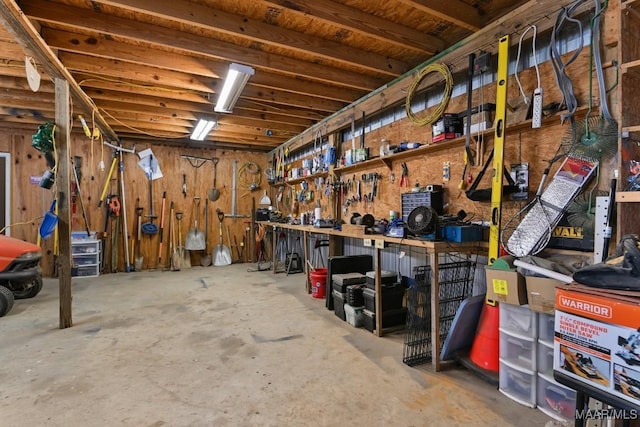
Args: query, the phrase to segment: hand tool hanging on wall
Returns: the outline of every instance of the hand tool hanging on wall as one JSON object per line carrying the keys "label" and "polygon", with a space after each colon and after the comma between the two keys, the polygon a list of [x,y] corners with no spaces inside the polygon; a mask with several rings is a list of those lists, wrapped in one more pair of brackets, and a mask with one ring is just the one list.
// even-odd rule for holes
{"label": "hand tool hanging on wall", "polygon": [[111,182],[114,171],[118,162],[117,150],[114,150],[114,154],[110,168],[105,180],[102,192],[99,200],[98,207],[102,206],[103,202],[107,196],[108,189]]}
{"label": "hand tool hanging on wall", "polygon": [[136,253],[134,261],[134,267],[135,271],[141,271],[142,269],[144,257],[141,254],[141,246],[142,224],[142,218],[143,208],[139,206],[139,200],[141,199],[137,198],[136,203],[136,208],[135,210],[137,219],[136,232]]}
{"label": "hand tool hanging on wall", "polygon": [[176,250],[176,256],[180,265],[180,269],[191,268],[191,261],[189,251],[185,249],[182,243],[182,227],[183,211],[176,211],[175,215],[178,222],[178,246]]}
{"label": "hand tool hanging on wall", "polygon": [[232,259],[230,251],[228,247],[223,244],[223,228],[222,224],[225,216],[223,212],[219,209],[216,210],[219,222],[219,243],[216,247],[214,251],[214,266],[223,266],[232,264]]}
{"label": "hand tool hanging on wall", "polygon": [[82,195],[80,188],[80,183],[77,172],[75,164],[73,160],[71,160],[73,173],[76,184],[76,187],[81,208],[82,214],[88,238],[91,234],[90,229],[88,222],[84,205]]}
{"label": "hand tool hanging on wall", "polygon": [[204,233],[198,228],[199,214],[199,207],[200,197],[194,197],[192,209],[192,215],[194,218],[194,227],[187,233],[185,244],[185,248],[190,251],[194,250],[197,251],[204,250],[206,246]]}
{"label": "hand tool hanging on wall", "polygon": [[175,202],[171,201],[170,206],[170,239],[169,246],[170,268],[173,271],[180,271],[180,264],[179,255],[176,250],[175,239],[176,230],[175,232],[174,209],[174,203]]}
{"label": "hand tool hanging on wall", "polygon": [[402,173],[400,181],[400,187],[407,187],[409,186],[408,181],[408,169],[406,163],[403,162],[401,165],[402,169]]}
{"label": "hand tool hanging on wall", "polygon": [[160,225],[159,234],[159,239],[158,262],[158,267],[161,267],[163,247],[164,225],[165,218],[166,196],[166,191],[164,191],[162,196],[161,213]]}
{"label": "hand tool hanging on wall", "polygon": [[509,36],[505,35],[499,39],[498,52],[498,64],[496,98],[496,109],[494,131],[493,174],[492,182],[491,203],[491,217],[489,242],[488,261],[490,266],[499,257],[500,247],[500,235],[502,204],[502,192],[504,169],[504,152],[507,104],[508,58],[509,40]]}
{"label": "hand tool hanging on wall", "polygon": [[470,144],[471,136],[471,131],[472,111],[473,107],[472,103],[473,99],[473,79],[474,73],[475,53],[471,53],[469,56],[469,62],[467,78],[468,78],[467,85],[467,107],[466,116],[465,141],[464,166],[460,183],[457,188],[465,190],[467,181],[467,172],[470,163],[473,164],[474,160]]}
{"label": "hand tool hanging on wall", "polygon": [[142,229],[143,233],[151,236],[158,233],[158,226],[152,222],[158,217],[154,214],[153,205],[153,172],[151,168],[152,162],[152,157],[149,163],[149,170],[147,173],[148,182],[149,198],[149,214],[144,216],[150,220],[142,225]]}
{"label": "hand tool hanging on wall", "polygon": [[220,191],[217,187],[217,165],[219,161],[220,160],[216,157],[215,157],[211,159],[211,160],[213,164],[213,172],[214,176],[213,181],[213,187],[209,190],[208,195],[208,200],[214,202],[218,200],[220,196]]}
{"label": "hand tool hanging on wall", "polygon": [[184,172],[182,175],[182,190],[183,198],[186,198],[187,194],[187,193],[186,174]]}
{"label": "hand tool hanging on wall", "polygon": [[120,216],[121,206],[118,196],[114,195],[110,199],[109,204],[111,220],[111,232],[110,236],[111,256],[110,272],[118,272],[118,238],[121,222]]}
{"label": "hand tool hanging on wall", "polygon": [[208,249],[209,222],[209,217],[208,213],[209,209],[209,197],[205,201],[204,218],[205,216],[205,243],[204,254],[200,258],[200,264],[205,267],[211,265],[212,261],[212,256],[209,254]]}
{"label": "hand tool hanging on wall", "polygon": [[129,237],[127,220],[126,201],[125,181],[124,168],[124,163],[122,143],[120,142],[119,156],[120,158],[120,175],[121,195],[120,195],[122,207],[123,229],[123,239],[125,251],[125,272],[131,272],[131,266],[129,262],[129,250],[128,241]]}

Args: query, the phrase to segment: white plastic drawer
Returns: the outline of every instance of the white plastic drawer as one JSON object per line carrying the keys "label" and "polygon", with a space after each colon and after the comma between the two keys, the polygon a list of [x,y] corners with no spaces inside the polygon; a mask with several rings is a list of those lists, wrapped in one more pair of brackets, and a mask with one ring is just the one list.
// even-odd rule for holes
{"label": "white plastic drawer", "polygon": [[86,277],[95,277],[99,275],[99,269],[98,265],[93,265],[95,266],[81,266],[76,268],[72,268],[72,277],[79,277],[77,278]]}
{"label": "white plastic drawer", "polygon": [[552,377],[540,374],[538,374],[537,395],[537,405],[539,409],[549,416],[562,421],[575,420],[576,391],[559,384],[554,381]]}
{"label": "white plastic drawer", "polygon": [[500,361],[499,382],[499,391],[516,402],[534,408],[536,405],[536,373],[532,371],[524,371],[512,366],[505,362]]}
{"label": "white plastic drawer", "polygon": [[73,241],[72,244],[72,254],[95,254],[99,253],[99,245],[97,241]]}
{"label": "white plastic drawer", "polygon": [[537,346],[537,371],[540,373],[552,378],[553,376],[553,368],[554,350],[553,345],[545,342],[539,339]]}
{"label": "white plastic drawer", "polygon": [[531,338],[523,338],[511,335],[501,330],[500,333],[500,359],[509,363],[512,365],[528,370],[536,370],[536,342]]}
{"label": "white plastic drawer", "polygon": [[544,341],[549,344],[552,344],[554,340],[554,322],[555,316],[550,314],[542,313],[538,313],[538,335],[539,339]]}
{"label": "white plastic drawer", "polygon": [[502,303],[499,305],[500,309],[500,328],[510,333],[533,338],[537,338],[537,313],[530,310],[528,305],[518,306]]}
{"label": "white plastic drawer", "polygon": [[86,254],[84,255],[74,255],[72,258],[72,264],[75,266],[98,265],[99,264],[99,260],[97,254]]}

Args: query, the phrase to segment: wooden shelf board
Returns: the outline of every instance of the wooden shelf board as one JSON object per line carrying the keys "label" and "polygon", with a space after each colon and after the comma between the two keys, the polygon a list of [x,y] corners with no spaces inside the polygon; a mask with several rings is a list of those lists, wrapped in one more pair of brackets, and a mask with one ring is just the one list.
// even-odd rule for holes
{"label": "wooden shelf board", "polygon": [[311,180],[315,180],[313,179],[321,177],[325,177],[328,175],[328,171],[324,171],[320,172],[317,172],[317,173],[306,176],[288,180],[283,182],[278,182],[271,185],[277,187],[286,184],[291,185],[295,185],[304,181]]}
{"label": "wooden shelf board", "polygon": [[616,195],[616,202],[621,203],[635,203],[640,202],[640,191],[629,191],[625,192],[617,192]]}
{"label": "wooden shelf board", "polygon": [[640,125],[636,125],[632,126],[626,126],[622,128],[623,132],[640,132]]}

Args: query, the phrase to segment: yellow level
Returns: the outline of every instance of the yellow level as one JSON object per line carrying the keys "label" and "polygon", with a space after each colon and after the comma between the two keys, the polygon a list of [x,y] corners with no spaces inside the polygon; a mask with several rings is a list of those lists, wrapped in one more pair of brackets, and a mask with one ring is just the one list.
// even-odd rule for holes
{"label": "yellow level", "polygon": [[498,54],[498,63],[496,93],[496,110],[494,124],[494,146],[493,167],[491,201],[491,213],[489,243],[488,264],[492,265],[499,256],[500,248],[500,237],[501,219],[503,176],[504,151],[506,119],[506,114],[508,67],[509,36],[505,35],[499,39]]}

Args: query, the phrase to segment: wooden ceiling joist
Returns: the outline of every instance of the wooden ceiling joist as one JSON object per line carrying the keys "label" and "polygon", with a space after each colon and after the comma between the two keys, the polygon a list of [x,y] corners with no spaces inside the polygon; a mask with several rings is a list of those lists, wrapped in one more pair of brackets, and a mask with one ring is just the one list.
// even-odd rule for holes
{"label": "wooden ceiling joist", "polygon": [[[1,0],[0,15],[0,21],[9,32],[13,34],[17,41],[21,44],[25,51],[33,55],[35,59],[46,71],[51,78],[57,78],[65,80],[69,83],[69,89],[72,96],[79,104],[80,108],[87,111],[94,109],[94,105],[91,99],[87,97],[68,71],[40,36],[33,25],[14,1],[10,0]],[[109,138],[117,140],[117,136],[106,121],[98,114],[96,118],[97,123],[103,134]]]}
{"label": "wooden ceiling joist", "polygon": [[24,13],[32,19],[68,27],[96,31],[110,35],[128,38],[134,41],[144,41],[148,43],[162,45],[198,54],[210,56],[231,62],[238,62],[263,70],[295,76],[302,76],[315,81],[369,91],[383,84],[389,78],[373,77],[358,73],[325,65],[315,64],[276,54],[267,53],[221,41],[213,41],[209,38],[148,23],[112,16],[106,19],[104,15],[98,12],[50,2],[45,0],[31,0],[23,6]]}
{"label": "wooden ceiling joist", "polygon": [[187,24],[191,27],[219,32],[246,39],[251,43],[281,47],[301,53],[311,55],[319,59],[334,63],[339,62],[346,66],[353,66],[392,77],[402,74],[408,70],[407,64],[387,57],[347,46],[347,45],[289,30],[245,17],[233,14],[214,8],[212,4],[205,5],[183,0],[173,0],[169,2],[159,2],[151,0],[93,0],[97,3],[106,4],[134,12]]}
{"label": "wooden ceiling joist", "polygon": [[[78,54],[88,55],[111,60],[122,60],[138,65],[149,66],[207,77],[218,80],[224,77],[227,71],[228,63],[221,61],[195,56],[173,51],[161,50],[155,47],[119,42],[112,39],[106,39],[99,34],[89,35],[47,28],[43,28],[42,33],[50,46],[61,51]],[[297,81],[279,74],[265,72],[252,76],[249,85],[275,89],[285,88],[294,93],[309,95],[346,102],[364,95],[366,91],[347,88],[338,88],[334,86],[308,81]],[[89,57],[84,61],[92,61]],[[212,87],[209,92],[213,93]]]}
{"label": "wooden ceiling joist", "polygon": [[394,43],[401,47],[413,49],[428,55],[432,55],[444,49],[446,46],[443,40],[400,25],[394,24],[388,20],[376,17],[349,6],[328,0],[316,0],[312,1],[306,0],[266,0],[265,3],[298,14],[312,16],[329,24],[334,24],[373,39],[390,43]]}

